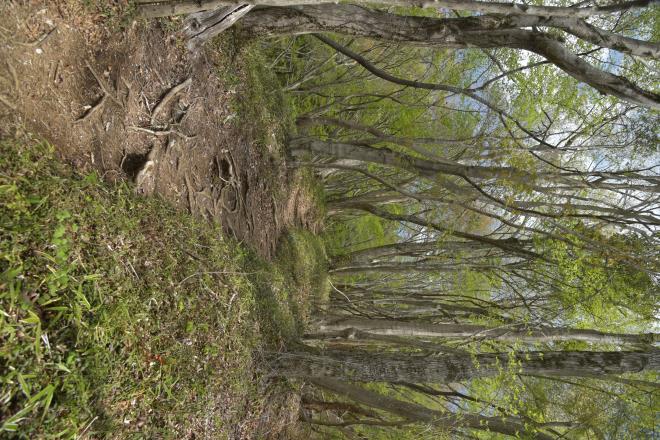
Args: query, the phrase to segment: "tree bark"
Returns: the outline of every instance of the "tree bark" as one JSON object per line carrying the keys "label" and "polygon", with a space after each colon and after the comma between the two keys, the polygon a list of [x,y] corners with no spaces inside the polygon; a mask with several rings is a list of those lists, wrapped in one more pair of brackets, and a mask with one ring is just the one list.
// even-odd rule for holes
{"label": "tree bark", "polygon": [[[538,15],[548,17],[578,17],[583,18],[648,7],[652,0],[638,0],[616,3],[604,6],[578,7],[535,6],[521,3],[487,2],[471,0],[352,0],[353,4],[367,5],[372,4],[380,4],[392,6],[431,8],[444,8],[485,13],[508,14],[521,14]],[[139,0],[139,12],[142,17],[152,18],[183,14],[188,14],[228,6],[236,5],[238,1],[225,0]],[[255,0],[253,4],[263,6],[285,6],[316,5],[326,3],[336,4],[336,0]]]}
{"label": "tree bark", "polygon": [[272,366],[283,376],[293,378],[331,378],[364,382],[389,382],[444,383],[458,382],[476,378],[496,376],[508,368],[519,374],[532,374],[550,376],[568,376],[587,377],[648,371],[658,371],[660,367],[660,350],[655,349],[647,352],[599,352],[565,351],[524,352],[482,354],[467,356],[446,353],[436,356],[416,356],[409,353],[373,353],[335,350],[326,352],[321,356],[304,353],[284,353],[276,355],[272,358]]}
{"label": "tree bark", "polygon": [[322,320],[317,323],[313,331],[319,333],[335,333],[353,329],[375,334],[405,337],[473,338],[546,343],[560,341],[583,341],[593,343],[620,344],[650,344],[660,341],[660,335],[654,333],[644,334],[629,334],[609,333],[588,329],[578,329],[559,327],[491,327],[467,324],[433,324],[383,319],[368,319],[353,317],[340,317]]}
{"label": "tree bark", "polygon": [[313,378],[310,383],[340,395],[345,396],[358,403],[389,412],[409,420],[428,423],[450,429],[465,427],[480,430],[487,430],[511,436],[518,438],[522,433],[527,434],[525,438],[540,440],[551,440],[555,437],[534,430],[526,429],[524,425],[505,417],[489,417],[472,414],[464,414],[456,415],[446,412],[435,411],[421,405],[396,399],[344,382],[328,378]]}
{"label": "tree bark", "polygon": [[471,165],[465,165],[451,161],[429,160],[415,157],[385,148],[377,148],[365,145],[351,144],[336,142],[330,142],[314,139],[297,139],[292,142],[292,149],[299,151],[309,151],[334,156],[338,158],[349,159],[389,166],[412,172],[421,176],[434,179],[438,174],[443,174],[476,179],[504,179],[517,182],[530,184],[536,177],[525,171],[516,168],[504,166],[500,167]]}
{"label": "tree bark", "polygon": [[351,263],[368,262],[375,259],[398,256],[418,256],[443,254],[449,252],[470,252],[488,250],[492,247],[480,243],[465,241],[443,241],[437,242],[404,242],[372,247],[352,252],[341,257],[341,262],[346,263]]}

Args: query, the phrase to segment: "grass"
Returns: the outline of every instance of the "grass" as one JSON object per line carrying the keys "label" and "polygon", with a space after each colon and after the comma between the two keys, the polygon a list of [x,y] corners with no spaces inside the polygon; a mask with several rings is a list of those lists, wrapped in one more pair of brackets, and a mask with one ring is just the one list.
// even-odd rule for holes
{"label": "grass", "polygon": [[214,49],[222,53],[228,62],[219,68],[218,74],[229,88],[240,92],[235,94],[230,106],[240,126],[247,130],[252,130],[255,146],[263,149],[277,158],[283,157],[288,135],[295,130],[295,117],[288,98],[282,91],[276,75],[270,67],[270,62],[261,47],[268,42],[247,38],[235,28],[230,28],[212,42]]}
{"label": "grass", "polygon": [[279,245],[275,261],[270,271],[262,271],[254,280],[260,294],[257,304],[257,312],[265,334],[271,338],[269,342],[279,346],[284,346],[293,342],[302,334],[313,311],[327,302],[329,295],[329,283],[327,275],[327,259],[321,239],[305,230],[291,230]]}
{"label": "grass", "polygon": [[259,417],[266,412],[273,393],[287,393],[288,384],[272,385],[265,368],[257,368],[261,351],[280,348],[300,332],[315,293],[325,290],[325,257],[320,240],[305,231],[294,231],[283,241],[274,264],[264,262],[234,243],[223,239],[219,228],[174,210],[161,200],[136,197],[128,185],[107,186],[94,174],[79,176],[53,158],[53,147],[33,139],[0,142],[0,331],[0,402],[1,408],[0,437],[33,438],[113,437],[124,438],[178,438],[192,434],[200,438],[222,438],[259,431]]}

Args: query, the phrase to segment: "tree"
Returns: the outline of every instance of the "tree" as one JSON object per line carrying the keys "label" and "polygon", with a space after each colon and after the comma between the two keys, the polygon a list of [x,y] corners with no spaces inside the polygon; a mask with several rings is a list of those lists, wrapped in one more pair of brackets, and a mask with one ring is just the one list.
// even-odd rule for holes
{"label": "tree", "polygon": [[537,374],[549,376],[594,376],[649,371],[658,371],[660,367],[660,352],[653,350],[642,352],[543,351],[539,352],[489,353],[473,355],[453,354],[442,353],[436,356],[414,356],[409,353],[374,353],[338,350],[325,352],[323,356],[309,354],[293,353],[282,354],[275,357],[273,364],[281,374],[287,377],[312,378],[322,378],[326,377],[363,382],[372,382],[452,383],[482,377],[496,376],[506,367],[514,368],[521,374]]}
{"label": "tree", "polygon": [[465,437],[488,430],[496,437],[524,435],[539,439],[620,436],[623,431],[640,432],[652,425],[652,394],[660,361],[648,323],[657,322],[660,183],[653,157],[659,98],[654,70],[660,58],[653,6],[648,0],[604,4],[536,5],[468,0],[355,0],[345,3],[304,0],[260,0],[252,5],[213,0],[173,0],[139,4],[144,17],[186,13],[185,31],[194,47],[234,24],[239,38],[292,36],[286,44],[272,43],[274,71],[286,61],[282,80],[299,110],[288,144],[298,166],[312,166],[325,188],[331,256],[331,302],[305,337],[321,350],[291,351],[268,357],[276,375],[306,381],[350,400],[307,407],[316,417],[304,417],[319,426],[335,426],[339,433],[390,431],[399,433],[421,423]]}

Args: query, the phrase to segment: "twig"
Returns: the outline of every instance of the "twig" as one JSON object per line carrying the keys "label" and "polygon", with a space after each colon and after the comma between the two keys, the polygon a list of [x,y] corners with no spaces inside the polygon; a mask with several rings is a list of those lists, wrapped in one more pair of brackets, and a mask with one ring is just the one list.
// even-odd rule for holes
{"label": "twig", "polygon": [[16,71],[11,63],[10,63],[8,59],[6,62],[7,68],[11,75],[14,83],[14,87],[18,96],[20,96],[20,90],[18,77]]}
{"label": "twig", "polygon": [[83,430],[80,434],[79,437],[83,439],[86,433],[92,425],[99,417],[100,416],[95,416]]}
{"label": "twig", "polygon": [[57,78],[59,73],[59,69],[61,62],[61,60],[58,60],[55,66],[52,79],[53,79],[53,83],[57,84]]}
{"label": "twig", "polygon": [[127,127],[135,131],[142,132],[156,136],[167,136],[173,134],[181,137],[185,139],[193,139],[197,136],[188,136],[176,130],[152,130],[147,128],[134,126]]}
{"label": "twig", "polygon": [[0,94],[0,101],[12,110],[16,110],[17,108],[15,104],[14,104],[10,101],[5,96]]}
{"label": "twig", "polygon": [[155,125],[155,121],[158,114],[169,102],[175,96],[181,91],[190,85],[193,79],[189,78],[184,81],[178,85],[170,89],[159,103],[157,104],[152,112],[151,121],[151,125]]}
{"label": "twig", "polygon": [[341,294],[349,303],[353,303],[352,302],[348,296],[343,292],[341,291],[337,288],[328,280],[328,282],[334,290]]}
{"label": "twig", "polygon": [[86,120],[100,108],[103,106],[108,96],[107,94],[104,94],[102,98],[81,117],[75,121],[74,120],[74,124],[82,123]]}
{"label": "twig", "polygon": [[39,45],[49,37],[57,28],[57,26],[54,26],[53,28],[43,34],[36,40],[30,43],[20,43],[23,44],[21,45],[34,47]]}
{"label": "twig", "polygon": [[122,108],[122,105],[120,101],[111,93],[95,70],[92,67],[88,61],[86,59],[85,63],[87,67],[93,75],[96,80],[98,84],[106,95],[111,99],[118,105]]}
{"label": "twig", "polygon": [[[32,42],[16,42],[18,45],[26,47],[34,47],[39,45],[49,37],[57,28],[57,26],[54,26],[53,28],[46,32],[42,34],[42,35]],[[4,28],[1,28],[10,34],[11,36],[11,32],[8,29]]]}

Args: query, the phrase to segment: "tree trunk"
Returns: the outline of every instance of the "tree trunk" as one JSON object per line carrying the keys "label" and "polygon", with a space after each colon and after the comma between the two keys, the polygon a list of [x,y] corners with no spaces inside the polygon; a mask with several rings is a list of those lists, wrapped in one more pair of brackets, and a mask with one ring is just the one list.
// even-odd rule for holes
{"label": "tree trunk", "polygon": [[[468,269],[485,273],[492,271],[504,272],[504,267],[500,264],[472,263],[468,261],[452,261],[444,263],[417,261],[408,262],[387,261],[389,262],[375,263],[374,262],[361,264],[340,266],[330,270],[330,274],[337,275],[362,274],[378,272],[385,273],[411,273],[426,272],[439,274],[445,272],[462,272]],[[513,268],[517,269],[519,266],[513,264]]]}
{"label": "tree trunk", "polygon": [[511,167],[484,166],[474,165],[464,165],[457,162],[428,160],[393,151],[387,148],[377,148],[364,145],[351,144],[336,142],[328,142],[315,139],[311,140],[295,140],[292,144],[293,149],[299,151],[309,151],[328,155],[343,159],[348,159],[388,166],[411,172],[427,178],[436,178],[438,174],[442,174],[477,179],[504,179],[521,183],[530,184],[536,178],[528,172]]}
{"label": "tree trunk", "polygon": [[496,376],[508,368],[519,374],[532,374],[550,376],[579,376],[586,377],[647,371],[658,371],[660,367],[660,349],[646,352],[599,352],[565,351],[525,352],[482,354],[471,356],[465,356],[453,354],[443,354],[435,356],[416,356],[409,353],[374,353],[335,350],[326,352],[322,357],[306,353],[284,353],[273,356],[272,365],[282,376],[294,378],[333,378],[363,382],[391,382],[442,383],[459,382],[475,378]]}
{"label": "tree trunk", "polygon": [[589,329],[579,329],[556,327],[488,327],[479,325],[463,324],[433,324],[383,319],[367,319],[354,317],[328,319],[318,322],[313,331],[317,333],[334,333],[343,332],[349,329],[355,329],[370,333],[406,337],[423,337],[495,339],[502,340],[546,343],[560,341],[581,341],[593,343],[620,344],[650,344],[660,341],[660,335],[654,333],[644,334],[629,334],[607,333]]}
{"label": "tree trunk", "polygon": [[[603,6],[577,7],[537,6],[520,3],[488,2],[469,0],[352,0],[352,4],[381,4],[389,6],[443,8],[478,12],[483,13],[510,14],[522,14],[537,15],[547,17],[578,17],[583,18],[648,7],[652,0],[637,0],[615,3]],[[140,16],[147,18],[152,18],[183,14],[188,14],[237,4],[236,0],[138,0]],[[315,5],[326,3],[336,4],[337,0],[255,0],[253,4],[263,6],[284,6]]]}
{"label": "tree trunk", "polygon": [[450,241],[445,240],[436,242],[435,241],[427,242],[404,242],[372,247],[352,252],[342,256],[334,266],[339,268],[339,264],[346,264],[365,263],[373,260],[387,257],[437,255],[449,253],[453,255],[457,253],[464,252],[472,253],[480,251],[492,250],[492,247],[481,243],[466,241]]}
{"label": "tree trunk", "polygon": [[317,386],[341,395],[345,396],[358,403],[385,411],[413,421],[428,423],[450,429],[464,427],[480,430],[486,430],[516,437],[523,433],[527,434],[525,438],[540,440],[553,440],[552,436],[525,428],[523,424],[505,417],[489,417],[472,414],[465,414],[455,415],[448,412],[442,412],[433,410],[421,405],[392,398],[348,383],[327,378],[315,378],[310,381]]}
{"label": "tree trunk", "polygon": [[611,94],[631,103],[660,110],[660,95],[640,88],[627,79],[596,68],[583,60],[550,35],[531,30],[521,29],[521,17],[488,15],[456,18],[437,18],[404,16],[366,9],[358,6],[339,4],[325,4],[283,8],[269,8],[255,9],[242,20],[242,26],[259,35],[300,34],[326,32],[425,46],[449,48],[493,48],[504,47],[527,50],[541,55],[577,80],[588,84],[604,94]]}

